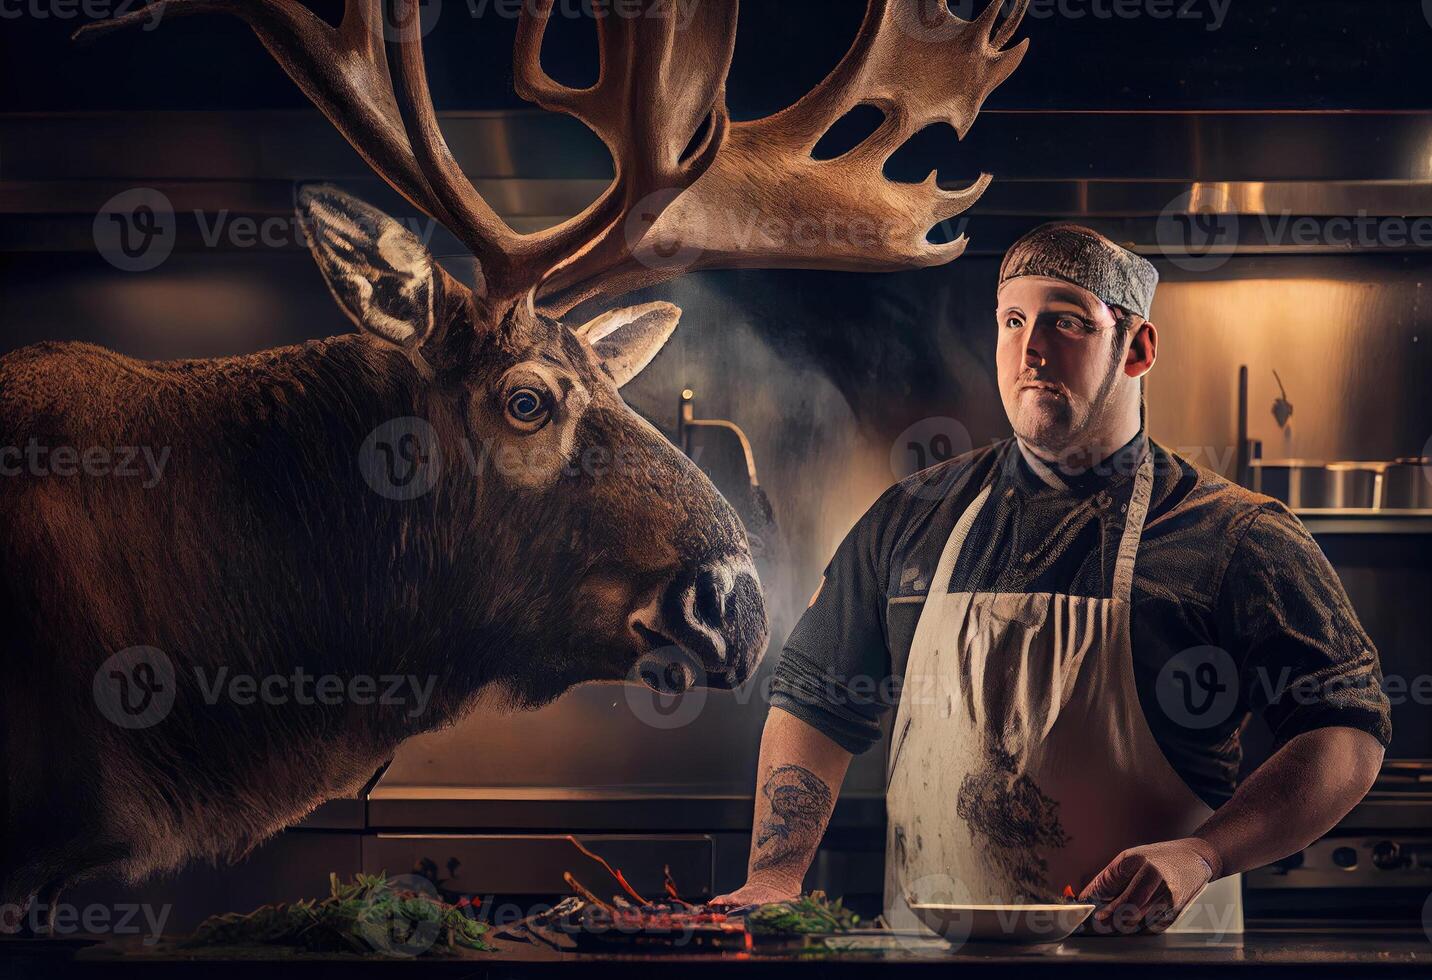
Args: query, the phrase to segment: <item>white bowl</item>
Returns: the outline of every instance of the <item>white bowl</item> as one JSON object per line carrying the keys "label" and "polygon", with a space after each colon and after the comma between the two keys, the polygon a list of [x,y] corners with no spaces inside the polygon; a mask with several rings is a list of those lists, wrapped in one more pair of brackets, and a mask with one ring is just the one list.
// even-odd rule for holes
{"label": "white bowl", "polygon": [[1066,939],[1097,907],[1093,904],[962,905],[925,903],[910,903],[909,907],[924,924],[950,942],[958,944],[970,941],[1004,942],[1022,944],[1055,943]]}

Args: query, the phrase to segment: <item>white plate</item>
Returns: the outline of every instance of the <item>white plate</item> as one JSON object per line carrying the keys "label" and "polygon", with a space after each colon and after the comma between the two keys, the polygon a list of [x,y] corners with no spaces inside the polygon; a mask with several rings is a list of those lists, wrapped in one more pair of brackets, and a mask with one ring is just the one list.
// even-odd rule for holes
{"label": "white plate", "polygon": [[1059,942],[1068,937],[1097,907],[1093,904],[966,905],[910,903],[909,907],[924,924],[950,942],[958,944],[969,941],[985,941],[1027,944]]}

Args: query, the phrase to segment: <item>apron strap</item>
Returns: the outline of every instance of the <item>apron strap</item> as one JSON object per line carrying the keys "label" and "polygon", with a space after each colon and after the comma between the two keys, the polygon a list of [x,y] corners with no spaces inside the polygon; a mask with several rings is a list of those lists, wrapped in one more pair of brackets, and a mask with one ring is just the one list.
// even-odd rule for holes
{"label": "apron strap", "polygon": [[[954,569],[970,530],[992,492],[993,484],[987,483],[961,515],[945,542],[935,570],[930,580],[926,603],[917,622],[906,670],[906,680],[909,680],[909,670],[922,636],[922,629],[928,628],[927,617],[928,611],[938,598],[948,592]],[[896,707],[891,745],[886,757],[886,790],[888,791],[910,723],[911,699],[902,694]]]}
{"label": "apron strap", "polygon": [[1131,597],[1135,561],[1151,500],[1153,479],[1153,450],[1149,447],[1137,471],[1127,513],[1126,522],[1115,565],[1112,598],[1127,602]]}
{"label": "apron strap", "polygon": [[[1127,602],[1131,597],[1135,561],[1152,496],[1153,474],[1153,454],[1151,446],[1141,461],[1136,474],[1114,571],[1112,598]],[[946,542],[930,584],[931,595],[939,588],[947,591],[956,565],[973,524],[991,495],[993,484],[987,484],[963,513]]]}
{"label": "apron strap", "polygon": [[[1127,603],[1134,591],[1134,560],[1138,555],[1138,542],[1144,534],[1144,524],[1154,492],[1154,453],[1150,446],[1138,464],[1138,470],[1134,477],[1134,489],[1128,501],[1128,515],[1124,521],[1124,535],[1118,543],[1118,556],[1114,563],[1114,582],[1113,597]],[[969,536],[969,531],[990,497],[995,484],[987,483],[959,518],[939,555],[939,565],[935,566],[935,575],[928,581],[932,593],[937,589],[949,590],[949,579],[955,575],[955,566]]]}
{"label": "apron strap", "polygon": [[993,484],[986,484],[980,492],[963,513],[946,541],[929,587],[931,596],[938,594],[936,590],[948,591],[955,567],[972,526],[992,492]]}

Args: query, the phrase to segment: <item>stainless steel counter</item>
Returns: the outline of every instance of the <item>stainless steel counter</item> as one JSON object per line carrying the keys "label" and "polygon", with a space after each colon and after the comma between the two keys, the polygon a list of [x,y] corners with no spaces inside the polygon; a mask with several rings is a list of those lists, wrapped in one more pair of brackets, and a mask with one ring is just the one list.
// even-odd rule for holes
{"label": "stainless steel counter", "polygon": [[[574,954],[523,944],[502,943],[498,953],[465,952],[450,958],[357,960],[336,958],[297,960],[154,959],[152,953],[125,954],[113,948],[92,947],[74,956],[52,955],[38,972],[6,972],[6,965],[19,966],[24,957],[7,953],[0,943],[0,976],[187,976],[201,971],[205,977],[230,976],[353,976],[354,971],[421,972],[423,976],[506,977],[580,974],[584,977],[679,971],[683,979],[704,976],[790,974],[821,976],[913,974],[1016,977],[1132,976],[1227,977],[1231,975],[1349,977],[1400,977],[1432,974],[1432,944],[1422,932],[1342,934],[1263,931],[1220,940],[1199,936],[1079,938],[1056,945],[1025,948],[971,943],[959,948],[921,940],[888,941],[880,948],[853,950],[766,948],[727,953],[665,952]],[[30,955],[27,967],[38,964],[37,955]]]}
{"label": "stainless steel counter", "polygon": [[[670,832],[750,832],[754,800],[751,790],[686,784],[595,787],[514,786],[377,786],[367,798],[367,829],[379,831],[446,830],[488,831],[520,828],[526,831],[595,832],[665,831]],[[830,827],[878,828],[884,825],[884,796],[845,792],[837,800]]]}

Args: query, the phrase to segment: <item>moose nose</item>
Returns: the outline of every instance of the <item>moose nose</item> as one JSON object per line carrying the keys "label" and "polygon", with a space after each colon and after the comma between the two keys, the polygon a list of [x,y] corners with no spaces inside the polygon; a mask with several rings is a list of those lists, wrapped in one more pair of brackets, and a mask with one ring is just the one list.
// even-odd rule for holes
{"label": "moose nose", "polygon": [[[644,642],[646,650],[637,669],[644,681],[660,690],[679,691],[698,683],[723,690],[737,687],[752,674],[763,653],[768,639],[766,613],[756,570],[747,557],[707,562],[685,569],[667,584],[653,616],[649,607],[633,616],[632,629]],[[648,675],[667,679],[653,682]]]}
{"label": "moose nose", "polygon": [[697,573],[694,585],[693,614],[705,626],[719,630],[725,621],[727,600],[734,595],[735,578],[728,566],[705,567]]}

